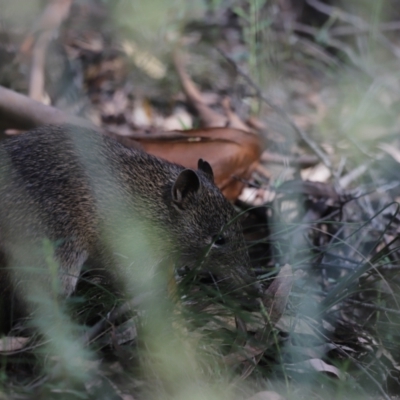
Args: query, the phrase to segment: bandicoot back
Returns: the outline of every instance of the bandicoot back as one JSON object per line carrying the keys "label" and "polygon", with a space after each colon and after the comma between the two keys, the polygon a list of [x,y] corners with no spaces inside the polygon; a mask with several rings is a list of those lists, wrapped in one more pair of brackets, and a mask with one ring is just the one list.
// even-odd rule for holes
{"label": "bandicoot back", "polygon": [[34,276],[34,271],[40,270],[39,282],[46,291],[53,272],[45,272],[46,254],[42,251],[45,242],[52,245],[62,295],[68,296],[74,292],[83,264],[93,265],[105,271],[114,279],[118,280],[118,269],[132,267],[129,257],[131,250],[139,251],[145,242],[151,250],[153,259],[160,261],[173,260],[175,266],[193,268],[202,260],[201,267],[214,272],[220,277],[237,286],[243,286],[247,282],[249,261],[241,229],[233,208],[214,184],[212,169],[207,162],[199,160],[198,170],[187,169],[147,154],[138,149],[126,148],[115,140],[88,129],[72,126],[54,126],[48,125],[0,142],[0,220],[1,288],[4,293],[16,286],[25,292]]}

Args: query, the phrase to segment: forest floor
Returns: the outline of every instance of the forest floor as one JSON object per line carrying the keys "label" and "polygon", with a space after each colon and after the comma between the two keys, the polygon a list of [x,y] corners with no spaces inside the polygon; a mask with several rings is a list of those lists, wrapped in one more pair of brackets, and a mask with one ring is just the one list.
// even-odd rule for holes
{"label": "forest floor", "polygon": [[[196,2],[155,0],[147,5],[124,1],[76,0],[33,1],[27,5],[21,1],[0,0],[0,85],[69,114],[85,119],[127,145],[140,145],[147,151],[190,167],[199,157],[211,161],[218,185],[241,213],[253,271],[265,291],[260,307],[207,297],[213,282],[197,282],[194,289],[183,288],[170,325],[158,325],[140,309],[131,316],[82,319],[82,314],[110,312],[96,309],[96,296],[77,312],[79,324],[63,321],[74,335],[64,340],[55,333],[32,337],[15,330],[0,341],[1,371],[1,398],[208,399],[396,399],[400,394],[400,262],[399,230],[400,164],[400,14],[397,0],[368,5],[352,2],[309,0],[251,0]],[[20,116],[3,128],[6,134],[17,134],[24,110]],[[0,115],[8,106],[0,97]],[[90,340],[76,341],[90,330]],[[177,271],[177,281],[185,281],[184,273]],[[207,299],[199,300],[198,291]]]}

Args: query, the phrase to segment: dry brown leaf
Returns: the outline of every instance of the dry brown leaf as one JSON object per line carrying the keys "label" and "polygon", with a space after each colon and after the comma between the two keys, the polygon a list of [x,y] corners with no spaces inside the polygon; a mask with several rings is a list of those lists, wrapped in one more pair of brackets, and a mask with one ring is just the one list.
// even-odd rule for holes
{"label": "dry brown leaf", "polygon": [[294,277],[292,269],[290,265],[286,263],[281,269],[279,273],[272,283],[265,292],[263,296],[262,301],[268,316],[269,323],[273,326],[280,320],[285,310],[288,299],[293,283]]}
{"label": "dry brown leaf", "polygon": [[229,200],[235,200],[243,189],[244,184],[240,179],[248,179],[258,163],[261,152],[261,146],[260,139],[254,134],[231,128],[212,128],[183,131],[167,132],[159,135],[136,135],[130,136],[140,143],[146,152],[189,168],[197,169],[198,159],[202,158],[210,163],[213,169],[215,182]]}

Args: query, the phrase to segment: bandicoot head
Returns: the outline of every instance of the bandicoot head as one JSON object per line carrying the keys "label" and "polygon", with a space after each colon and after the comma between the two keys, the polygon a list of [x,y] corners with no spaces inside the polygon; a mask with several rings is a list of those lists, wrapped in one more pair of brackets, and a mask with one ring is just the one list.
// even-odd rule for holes
{"label": "bandicoot head", "polygon": [[181,171],[172,186],[169,198],[170,204],[170,219],[174,237],[179,244],[180,260],[179,265],[191,268],[201,267],[202,270],[210,271],[220,279],[239,289],[245,289],[248,284],[253,281],[251,277],[249,258],[245,244],[241,225],[233,206],[228,202],[214,183],[213,172],[210,164],[200,159],[198,163],[198,170],[186,169]]}

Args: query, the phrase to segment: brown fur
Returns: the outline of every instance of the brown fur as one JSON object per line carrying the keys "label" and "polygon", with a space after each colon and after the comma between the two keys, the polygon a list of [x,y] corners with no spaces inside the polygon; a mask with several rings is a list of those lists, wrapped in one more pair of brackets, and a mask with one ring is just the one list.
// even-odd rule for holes
{"label": "brown fur", "polygon": [[[178,266],[192,267],[204,256],[205,250],[209,250],[203,267],[215,271],[236,284],[244,284],[248,275],[249,260],[244,244],[241,227],[235,216],[235,211],[212,181],[212,170],[207,163],[199,163],[200,170],[193,171],[162,160],[136,149],[127,148],[114,140],[87,129],[70,126],[45,126],[4,141],[0,144],[0,250],[7,265],[23,272],[17,274],[17,280],[30,281],[32,272],[29,267],[45,262],[45,256],[38,251],[46,239],[54,245],[63,294],[69,296],[74,290],[83,264],[90,259],[92,264],[112,272],[116,268],[115,243],[124,238],[126,231],[146,234],[156,255],[161,259],[173,254]],[[6,267],[0,277],[0,287],[4,292],[10,286],[9,271]]]}

